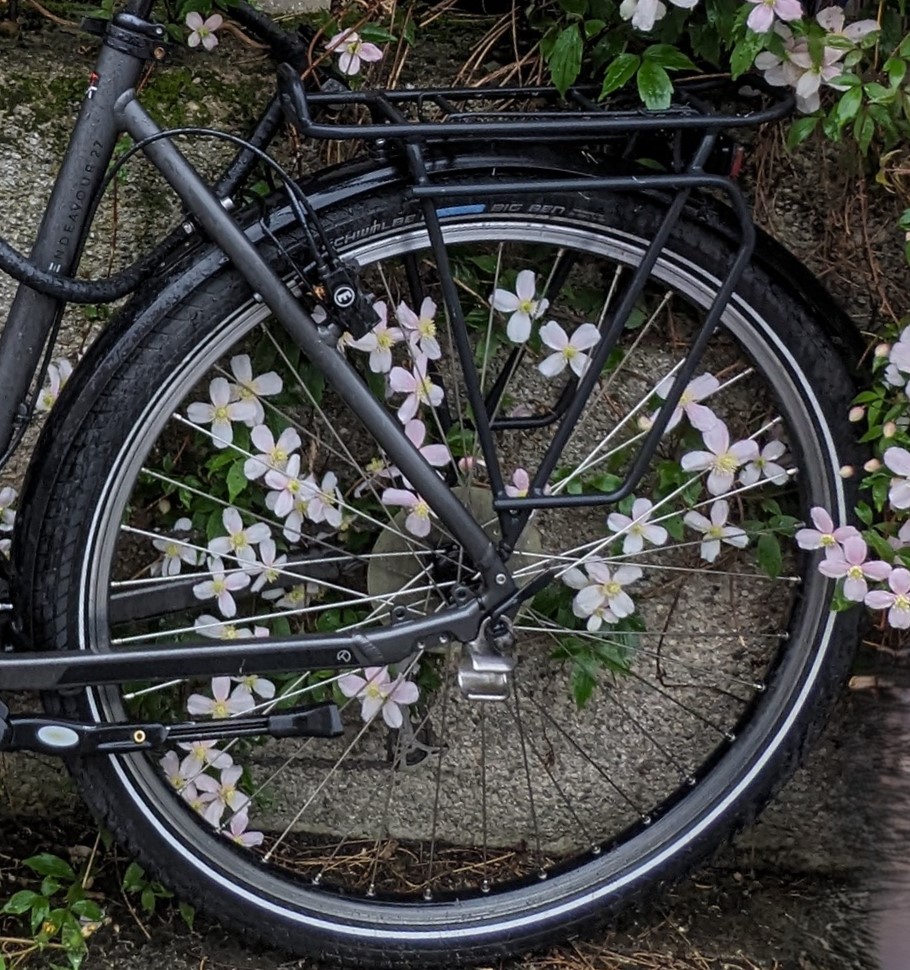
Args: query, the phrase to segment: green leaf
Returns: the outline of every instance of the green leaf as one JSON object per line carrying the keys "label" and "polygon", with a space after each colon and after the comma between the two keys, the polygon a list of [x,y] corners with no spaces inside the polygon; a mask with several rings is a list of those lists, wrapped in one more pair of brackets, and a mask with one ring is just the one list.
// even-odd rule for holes
{"label": "green leaf", "polygon": [[734,79],[751,69],[755,59],[764,46],[764,37],[750,32],[742,39],[736,43],[730,56],[730,69]]}
{"label": "green leaf", "polygon": [[873,119],[865,112],[861,112],[857,116],[854,126],[854,136],[860,149],[863,154],[867,153],[875,132],[875,125]]}
{"label": "green leaf", "polygon": [[853,119],[856,115],[862,103],[863,93],[862,89],[858,87],[854,87],[843,94],[838,103],[835,110],[835,115],[838,122],[842,125]]}
{"label": "green leaf", "polygon": [[894,551],[886,539],[874,530],[868,530],[863,534],[870,548],[877,554],[879,558],[891,564],[894,557]]}
{"label": "green leaf", "polygon": [[597,683],[596,679],[586,665],[576,662],[571,672],[571,685],[572,695],[576,705],[580,709],[585,705],[592,695]]}
{"label": "green leaf", "polygon": [[44,898],[39,894],[30,890],[21,890],[13,895],[5,904],[0,912],[13,915],[19,915],[32,908],[35,901]]}
{"label": "green leaf", "polygon": [[591,20],[585,20],[583,26],[585,37],[588,40],[596,36],[604,30],[606,26],[605,21],[598,19]]}
{"label": "green leaf", "polygon": [[151,885],[147,885],[142,891],[140,897],[140,902],[143,909],[150,914],[154,912],[156,904],[156,896],[154,890]]}
{"label": "green leaf", "polygon": [[588,8],[588,0],[559,0],[560,7],[568,14],[578,17],[583,17]]}
{"label": "green leaf", "polygon": [[891,57],[885,63],[883,68],[889,79],[892,88],[897,87],[903,79],[907,70],[907,64],[903,59]]}
{"label": "green leaf", "polygon": [[646,107],[652,110],[662,110],[670,106],[673,88],[671,80],[665,69],[660,65],[652,61],[643,61],[637,73],[637,85],[639,94]]}
{"label": "green leaf", "polygon": [[136,892],[146,885],[147,880],[144,869],[137,862],[131,862],[124,875],[122,883],[123,889],[127,892]]}
{"label": "green leaf", "polygon": [[548,64],[553,82],[560,94],[564,94],[568,88],[577,78],[580,71],[584,44],[581,33],[577,25],[573,24],[561,31],[556,39],[551,53],[548,59]]}
{"label": "green leaf", "polygon": [[244,473],[245,459],[239,459],[233,463],[227,474],[226,479],[229,500],[232,504],[238,495],[240,495],[247,487],[249,483]]}
{"label": "green leaf", "polygon": [[70,906],[70,910],[78,916],[92,922],[99,922],[103,917],[103,912],[99,905],[92,900],[87,899],[83,899],[76,902]]}
{"label": "green leaf", "polygon": [[189,904],[182,901],[178,903],[178,907],[180,915],[188,929],[192,930],[193,928],[196,912],[195,908]]}
{"label": "green leaf", "polygon": [[757,544],[757,555],[760,566],[772,579],[779,577],[782,566],[782,558],[779,540],[774,534],[764,533],[759,538]]}
{"label": "green leaf", "polygon": [[60,879],[71,881],[76,880],[76,874],[69,864],[58,856],[48,853],[43,853],[24,860],[24,864],[38,874],[44,876],[54,876]]}
{"label": "green leaf", "polygon": [[642,54],[644,61],[657,64],[668,70],[696,70],[696,66],[688,56],[669,44],[656,44],[648,47]]}
{"label": "green leaf", "polygon": [[396,41],[397,38],[387,30],[377,25],[369,24],[361,26],[358,32],[363,40],[376,44],[381,43],[390,43]]}
{"label": "green leaf", "polygon": [[600,96],[602,98],[616,90],[622,88],[634,75],[638,69],[641,62],[639,55],[626,52],[615,57],[606,70]]}
{"label": "green leaf", "polygon": [[820,119],[820,115],[814,115],[808,117],[798,118],[791,123],[787,138],[787,144],[790,149],[795,148],[804,141],[815,131]]}

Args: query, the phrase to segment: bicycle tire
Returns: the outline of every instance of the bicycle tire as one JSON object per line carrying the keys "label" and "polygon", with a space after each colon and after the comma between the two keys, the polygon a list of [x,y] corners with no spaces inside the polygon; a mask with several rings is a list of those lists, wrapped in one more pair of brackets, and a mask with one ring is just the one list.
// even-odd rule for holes
{"label": "bicycle tire", "polygon": [[[799,579],[772,587],[787,594],[772,648],[735,661],[737,686],[752,682],[745,699],[717,700],[733,690],[669,685],[643,651],[592,690],[594,699],[574,709],[596,721],[606,703],[618,704],[629,756],[641,759],[621,782],[663,760],[647,812],[637,807],[618,822],[596,816],[595,802],[622,803],[609,789],[579,797],[586,822],[605,826],[585,848],[578,833],[567,856],[542,846],[538,809],[569,800],[552,774],[549,795],[535,806],[530,761],[552,773],[519,726],[527,795],[525,841],[538,847],[510,849],[520,868],[497,879],[433,876],[413,894],[341,872],[335,885],[253,858],[207,827],[170,789],[155,757],[77,759],[71,765],[89,806],[157,879],[240,933],[295,952],[356,966],[464,965],[545,945],[616,916],[641,902],[654,888],[680,877],[753,817],[790,773],[826,716],[847,671],[856,638],[856,617],[830,612],[833,585],[817,574],[811,556],[793,549],[783,555]],[[37,646],[88,650],[106,615],[104,585],[111,581],[121,525],[142,466],[165,426],[160,421],[195,395],[216,361],[226,361],[265,313],[236,272],[224,265],[178,299],[167,290],[139,316],[110,331],[68,384],[39,445],[20,511],[21,537],[14,550],[17,589]],[[814,310],[771,273],[752,267],[724,316],[718,360],[732,360],[728,344],[760,375],[743,377],[748,397],[732,395],[729,410],[773,401],[788,453],[796,466],[782,498],[804,520],[815,505],[846,515],[850,499],[839,470],[855,454],[846,414],[854,389]],[[517,198],[496,201],[466,199],[442,221],[453,255],[471,246],[483,255],[572,251],[573,294],[595,279],[585,259],[623,268],[636,263],[663,213],[660,202],[641,196]],[[425,250],[425,234],[414,201],[393,192],[323,213],[325,227],[343,255],[368,267],[391,266]],[[655,287],[689,310],[702,313],[730,261],[729,244],[701,223],[686,220],[673,235],[652,274]],[[442,855],[451,842],[436,837],[438,793],[430,840],[425,831],[411,843],[384,818],[385,853],[368,854],[372,870],[407,854]],[[118,690],[101,688],[52,701],[55,709],[90,720],[111,720],[129,708]],[[686,566],[691,612],[710,591],[699,582],[738,584],[736,569],[754,568],[754,552],[729,547],[726,570]],[[550,743],[557,768],[574,751],[539,702],[536,742]],[[565,667],[529,650],[518,669],[544,680],[533,664],[547,662],[546,680],[563,684]],[[770,598],[750,572],[756,601],[741,609],[742,622],[759,622]],[[655,336],[644,361],[663,363],[670,332]],[[453,759],[448,742],[429,739],[427,761]],[[644,693],[674,712],[662,728]],[[662,619],[667,602],[654,592],[641,601]],[[726,717],[719,737],[702,738],[716,711]],[[691,722],[679,712],[690,694],[703,705]],[[387,767],[389,793],[402,784],[400,762]],[[335,818],[333,861],[347,838]],[[591,786],[593,778],[564,771],[563,781]],[[573,716],[549,694],[543,695],[562,719]],[[686,745],[698,748],[697,765],[683,764]],[[718,656],[702,647],[686,664]],[[685,316],[675,309],[671,322],[685,331]],[[487,790],[483,782],[483,830],[487,831]],[[482,864],[492,873],[485,834]],[[453,689],[445,703],[464,704]],[[482,865],[469,855],[466,869]]]}

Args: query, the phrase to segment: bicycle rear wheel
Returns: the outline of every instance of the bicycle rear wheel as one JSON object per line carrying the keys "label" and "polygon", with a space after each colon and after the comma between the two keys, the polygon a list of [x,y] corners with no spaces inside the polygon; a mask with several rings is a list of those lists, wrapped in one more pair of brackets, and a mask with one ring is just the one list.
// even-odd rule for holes
{"label": "bicycle rear wheel", "polygon": [[[395,668],[98,688],[60,702],[68,713],[102,722],[143,717],[227,717],[333,697],[341,707],[346,736],[333,741],[243,740],[147,755],[79,760],[73,766],[88,801],[151,872],[195,905],[269,944],[357,965],[463,964],[540,945],[625,910],[659,884],[682,874],[756,812],[794,766],[837,692],[852,651],[856,621],[830,612],[833,589],[791,538],[817,505],[843,520],[849,506],[838,470],[852,449],[845,413],[853,391],[819,318],[779,281],[754,268],[743,280],[636,494],[617,508],[556,506],[536,511],[505,553],[520,585],[550,570],[553,581],[514,617],[513,674],[459,684],[460,644],[428,647]],[[220,268],[178,301],[165,294],[127,326],[109,334],[71,383],[42,440],[23,507],[16,571],[38,645],[109,651],[128,643],[335,629],[363,633],[408,616],[444,611],[475,576],[471,563],[229,268]],[[612,308],[659,222],[661,207],[645,198],[468,200],[443,214],[444,234],[463,306],[473,359],[495,427],[496,457],[509,495],[524,491],[555,432]],[[408,427],[408,434],[491,536],[509,534],[509,514],[493,511],[491,456],[482,454],[425,229],[412,201],[393,194],[323,215],[330,236],[375,296],[379,325],[370,338],[341,348]],[[670,239],[547,484],[551,496],[609,493],[635,455],[732,257],[726,243],[693,221]]]}

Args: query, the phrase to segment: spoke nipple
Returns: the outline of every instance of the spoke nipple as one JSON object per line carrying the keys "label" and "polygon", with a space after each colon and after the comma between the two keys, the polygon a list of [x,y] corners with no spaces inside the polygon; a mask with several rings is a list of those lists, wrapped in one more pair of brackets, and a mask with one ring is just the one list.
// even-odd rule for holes
{"label": "spoke nipple", "polygon": [[602,846],[598,844],[591,845],[591,853],[595,856],[599,856],[602,852]]}
{"label": "spoke nipple", "polygon": [[650,826],[652,823],[652,818],[648,815],[644,815],[641,819],[642,824],[645,826]]}
{"label": "spoke nipple", "polygon": [[375,884],[371,883],[366,891],[366,895],[370,898],[374,898],[376,894]]}
{"label": "spoke nipple", "polygon": [[438,637],[438,643],[441,645],[446,645],[450,642],[450,638],[445,634],[440,634]]}
{"label": "spoke nipple", "polygon": [[490,882],[486,879],[484,879],[481,884],[481,893],[488,894],[491,890]]}
{"label": "spoke nipple", "polygon": [[755,682],[753,685],[753,689],[757,692],[762,693],[766,690],[766,685],[762,682]]}
{"label": "spoke nipple", "polygon": [[426,901],[432,901],[433,897],[432,891],[428,886],[423,893],[423,899]]}
{"label": "spoke nipple", "polygon": [[263,303],[263,298],[261,294],[257,292],[253,292],[253,300],[258,303]]}
{"label": "spoke nipple", "polygon": [[320,885],[322,880],[322,873],[320,872],[313,877],[311,881],[313,885]]}
{"label": "spoke nipple", "polygon": [[695,787],[697,783],[697,779],[693,776],[688,776],[686,779],[686,784],[690,787]]}
{"label": "spoke nipple", "polygon": [[724,736],[727,741],[731,743],[735,741],[737,737],[735,733],[731,732],[727,732]]}
{"label": "spoke nipple", "polygon": [[422,640],[418,640],[416,644],[417,649],[422,651],[426,649],[426,642]]}
{"label": "spoke nipple", "polygon": [[548,874],[544,869],[539,870],[537,875],[539,880],[542,881],[546,880],[548,878]]}

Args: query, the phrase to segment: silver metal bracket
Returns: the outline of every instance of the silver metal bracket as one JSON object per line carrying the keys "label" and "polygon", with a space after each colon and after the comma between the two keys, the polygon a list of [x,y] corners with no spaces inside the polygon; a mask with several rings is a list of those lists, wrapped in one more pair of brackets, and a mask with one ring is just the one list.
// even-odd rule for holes
{"label": "silver metal bracket", "polygon": [[512,673],[517,661],[501,652],[514,644],[514,636],[510,621],[505,617],[494,622],[488,619],[484,623],[477,638],[464,644],[461,662],[457,675],[458,687],[467,699],[477,701],[505,701],[509,695]]}

